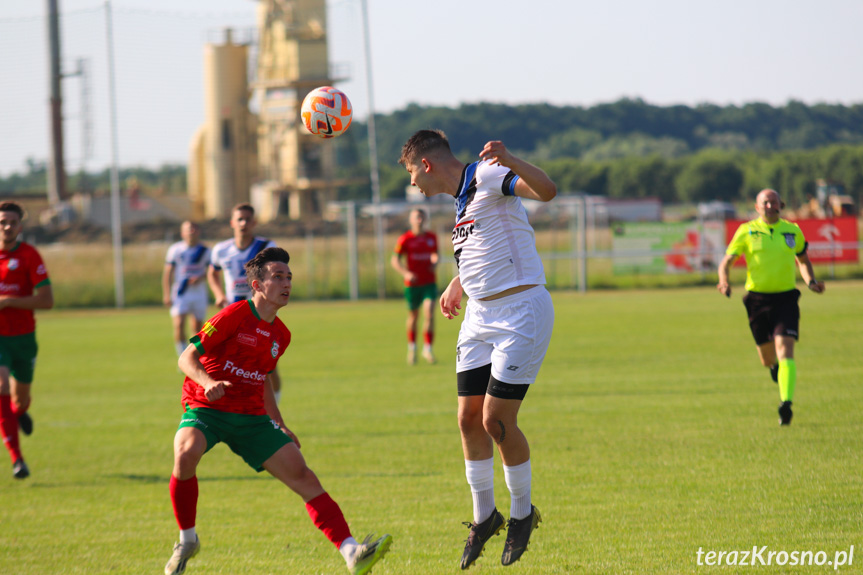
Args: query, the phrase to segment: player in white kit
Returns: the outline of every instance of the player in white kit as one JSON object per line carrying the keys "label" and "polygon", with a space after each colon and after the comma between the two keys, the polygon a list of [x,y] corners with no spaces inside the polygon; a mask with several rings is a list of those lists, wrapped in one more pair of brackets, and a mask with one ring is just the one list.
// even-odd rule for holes
{"label": "player in white kit", "polygon": [[458,339],[457,353],[458,415],[468,482],[472,492],[474,516],[461,560],[461,569],[467,569],[478,559],[486,542],[504,528],[504,518],[495,506],[493,488],[495,442],[501,456],[506,484],[511,494],[510,517],[501,563],[508,566],[518,560],[527,548],[531,533],[542,519],[531,499],[530,445],[517,423],[517,414],[530,384],[535,381],[550,341],[554,313],[533,231],[520,198],[548,201],[556,196],[556,186],[541,169],[512,155],[500,141],[489,141],[479,154],[480,160],[466,165],[453,155],[443,131],[421,129],[405,143],[400,160],[411,176],[411,183],[428,197],[444,193],[455,197],[457,216],[452,238],[458,272],[440,298],[440,310],[449,320],[458,315],[464,293],[469,297]]}
{"label": "player in white kit", "polygon": [[[254,208],[249,204],[237,204],[232,210],[230,225],[233,231],[233,238],[218,243],[213,247],[210,266],[207,275],[208,282],[215,297],[217,307],[222,308],[236,302],[251,298],[252,292],[247,281],[245,265],[264,249],[277,246],[273,241],[263,237],[255,236],[254,231],[257,224]],[[277,402],[281,399],[281,380],[279,371],[275,370],[268,375],[271,382]],[[224,275],[224,288],[222,283]]]}
{"label": "player in white kit", "polygon": [[191,318],[191,334],[199,332],[207,315],[208,298],[206,276],[210,258],[210,249],[200,242],[200,230],[197,224],[185,220],[181,225],[181,235],[182,241],[172,244],[167,251],[162,277],[163,304],[170,307],[170,314],[172,318],[174,343],[178,356],[184,351],[188,344],[185,331],[187,318]]}

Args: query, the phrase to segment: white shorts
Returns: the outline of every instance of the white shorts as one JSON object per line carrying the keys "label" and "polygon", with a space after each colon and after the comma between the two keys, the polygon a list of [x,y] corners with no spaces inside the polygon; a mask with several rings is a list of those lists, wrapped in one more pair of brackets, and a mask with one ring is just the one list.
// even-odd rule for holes
{"label": "white shorts", "polygon": [[491,364],[491,375],[499,381],[514,384],[529,384],[535,381],[549,345],[554,321],[554,310],[550,295],[544,286],[538,286],[516,294],[492,301],[469,300],[459,334],[456,357],[456,373]]}
{"label": "white shorts", "polygon": [[194,293],[188,294],[184,294],[174,299],[170,310],[170,316],[176,316],[188,314],[192,314],[197,320],[202,321],[206,318],[207,314],[208,300],[207,293],[203,291],[203,294]]}

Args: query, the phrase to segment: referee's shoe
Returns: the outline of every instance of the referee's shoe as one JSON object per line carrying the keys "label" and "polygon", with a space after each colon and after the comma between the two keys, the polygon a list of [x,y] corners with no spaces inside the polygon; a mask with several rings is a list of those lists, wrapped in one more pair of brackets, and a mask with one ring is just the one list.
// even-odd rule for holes
{"label": "referee's shoe", "polygon": [[789,425],[791,422],[793,414],[791,407],[792,403],[791,401],[785,401],[778,407],[778,412],[780,419],[780,425],[785,426]]}

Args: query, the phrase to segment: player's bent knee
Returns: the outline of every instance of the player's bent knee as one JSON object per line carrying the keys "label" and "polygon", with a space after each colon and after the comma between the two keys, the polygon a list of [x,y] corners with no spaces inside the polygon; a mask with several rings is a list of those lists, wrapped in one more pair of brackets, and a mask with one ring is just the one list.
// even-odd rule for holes
{"label": "player's bent knee", "polygon": [[483,426],[486,432],[492,439],[494,443],[499,444],[504,441],[507,435],[508,426],[500,419],[495,419],[487,418],[483,420]]}
{"label": "player's bent knee", "polygon": [[482,419],[483,415],[481,409],[474,409],[472,410],[460,410],[458,414],[458,421],[459,429],[463,432],[469,431],[482,427]]}
{"label": "player's bent knee", "polygon": [[[175,472],[181,472],[183,476],[194,472],[207,447],[207,440],[199,430],[188,428],[182,428],[176,433],[174,444],[174,464]],[[185,478],[177,475],[181,479]]]}

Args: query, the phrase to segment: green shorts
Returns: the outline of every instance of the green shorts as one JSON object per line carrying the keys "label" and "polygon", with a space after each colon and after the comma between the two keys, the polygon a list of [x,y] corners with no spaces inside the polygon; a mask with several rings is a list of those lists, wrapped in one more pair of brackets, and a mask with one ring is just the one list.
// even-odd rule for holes
{"label": "green shorts", "polygon": [[405,287],[405,297],[409,310],[417,310],[425,299],[435,300],[437,296],[437,291],[435,282],[420,286],[409,286]]}
{"label": "green shorts", "polygon": [[28,334],[13,336],[0,336],[0,366],[6,367],[14,378],[20,383],[28,384],[32,383],[38,349],[34,332]]}
{"label": "green shorts", "polygon": [[226,412],[205,408],[186,408],[178,428],[190,427],[200,430],[206,438],[208,451],[220,442],[224,442],[233,452],[242,457],[245,462],[258,472],[263,471],[263,463],[282,447],[292,442],[291,438],[279,429],[267,415],[249,415]]}

